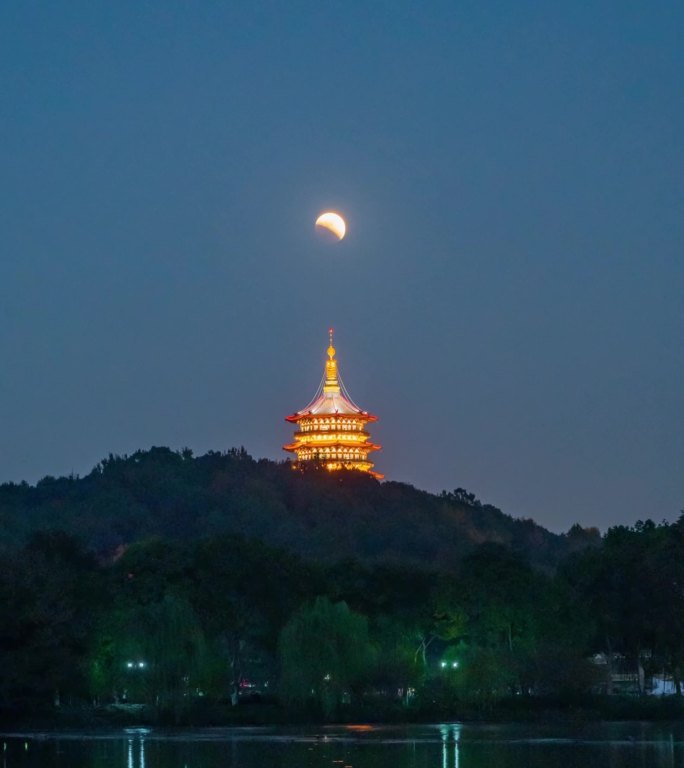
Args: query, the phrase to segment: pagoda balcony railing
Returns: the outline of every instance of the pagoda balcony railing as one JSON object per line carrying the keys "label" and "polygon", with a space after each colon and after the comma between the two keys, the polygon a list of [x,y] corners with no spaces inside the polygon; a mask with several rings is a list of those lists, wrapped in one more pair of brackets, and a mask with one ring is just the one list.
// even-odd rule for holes
{"label": "pagoda balcony railing", "polygon": [[339,452],[322,453],[316,452],[297,452],[297,456],[298,460],[307,461],[327,461],[331,460],[344,461],[359,461],[364,462],[368,461],[367,453],[363,452],[353,453],[352,454]]}
{"label": "pagoda balcony railing", "polygon": [[370,438],[370,433],[363,431],[347,431],[338,429],[334,431],[327,431],[325,435],[316,430],[306,431],[298,431],[294,433],[294,438],[308,443],[329,442],[334,442],[340,440],[348,440],[356,444],[362,444]]}
{"label": "pagoda balcony railing", "polygon": [[366,422],[347,422],[340,421],[326,424],[314,424],[308,421],[305,425],[300,422],[300,431],[305,432],[339,431],[359,432],[364,431],[363,428]]}

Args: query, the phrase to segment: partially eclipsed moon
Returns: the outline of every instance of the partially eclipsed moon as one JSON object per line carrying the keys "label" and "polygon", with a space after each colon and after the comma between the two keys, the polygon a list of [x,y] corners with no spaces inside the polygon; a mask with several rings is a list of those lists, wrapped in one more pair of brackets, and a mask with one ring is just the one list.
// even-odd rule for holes
{"label": "partially eclipsed moon", "polygon": [[319,216],[315,223],[316,226],[326,229],[333,233],[339,240],[343,239],[346,233],[346,224],[343,218],[339,214],[332,212],[325,212]]}

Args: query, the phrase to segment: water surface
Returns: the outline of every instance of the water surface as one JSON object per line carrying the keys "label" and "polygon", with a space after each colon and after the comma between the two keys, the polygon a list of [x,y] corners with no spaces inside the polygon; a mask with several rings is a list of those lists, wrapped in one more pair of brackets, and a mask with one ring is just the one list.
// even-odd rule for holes
{"label": "water surface", "polygon": [[2,734],[2,768],[556,768],[684,768],[684,724],[672,725],[629,723],[576,726],[546,726],[437,724],[413,726],[378,726],[358,725],[309,728],[228,728],[175,731],[132,729],[95,733],[71,732]]}

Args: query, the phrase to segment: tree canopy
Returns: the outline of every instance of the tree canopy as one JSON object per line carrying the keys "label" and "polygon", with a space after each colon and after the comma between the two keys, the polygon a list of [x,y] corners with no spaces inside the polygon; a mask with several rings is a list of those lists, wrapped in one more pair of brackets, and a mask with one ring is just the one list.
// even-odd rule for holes
{"label": "tree canopy", "polygon": [[201,456],[156,449],[124,458],[109,458],[85,478],[46,479],[34,487],[10,485],[0,487],[0,516],[16,536],[3,550],[0,574],[0,711],[4,713],[88,703],[97,707],[140,706],[171,723],[185,722],[195,707],[213,705],[232,711],[251,699],[331,718],[351,711],[376,712],[395,707],[411,716],[456,717],[464,706],[487,712],[500,701],[546,697],[573,701],[600,692],[611,693],[617,671],[632,677],[642,695],[655,674],[671,679],[681,697],[684,649],[684,514],[676,524],[646,522],[610,529],[602,538],[593,530],[573,527],[566,536],[554,536],[529,521],[515,521],[461,489],[437,496],[397,483],[382,483],[358,473],[294,472],[289,465],[254,461],[243,451]]}
{"label": "tree canopy", "polygon": [[175,452],[165,448],[154,448],[127,456],[109,456],[84,477],[45,478],[34,486],[11,484],[0,485],[0,519],[9,541],[20,545],[35,531],[48,529],[61,530],[78,536],[94,551],[105,557],[120,547],[155,536],[178,540],[236,533],[313,558],[338,560],[347,557],[369,562],[379,561],[448,566],[480,542],[491,541],[507,546],[534,563],[553,568],[569,551],[599,541],[598,532],[586,531],[583,541],[574,527],[568,536],[558,536],[527,519],[514,519],[463,490],[435,495],[398,482],[379,482],[363,472],[329,472],[324,469],[293,471],[289,462],[255,461],[242,448],[195,457],[190,450]]}

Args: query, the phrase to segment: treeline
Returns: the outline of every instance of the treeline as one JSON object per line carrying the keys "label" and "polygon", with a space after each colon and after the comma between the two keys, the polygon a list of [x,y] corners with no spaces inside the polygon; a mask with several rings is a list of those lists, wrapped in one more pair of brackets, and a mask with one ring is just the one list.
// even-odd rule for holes
{"label": "treeline", "polygon": [[107,708],[144,704],[147,713],[170,722],[211,721],[226,713],[244,711],[248,702],[287,717],[301,713],[322,717],[459,716],[466,710],[486,711],[501,700],[580,702],[597,690],[610,691],[611,674],[619,661],[642,681],[655,672],[673,676],[680,697],[684,654],[684,516],[676,523],[610,529],[599,546],[570,555],[555,572],[536,568],[508,547],[490,542],[477,546],[446,568],[344,560],[322,564],[252,540],[225,534],[185,541],[154,538],[121,549],[108,561],[99,560],[72,535],[55,531],[34,533],[23,547],[6,552],[0,572],[0,707],[5,713],[77,706]]}
{"label": "treeline", "polygon": [[364,473],[293,472],[288,462],[255,461],[243,449],[194,457],[189,450],[174,452],[166,448],[155,448],[125,457],[110,456],[85,477],[46,477],[34,486],[10,483],[0,486],[0,526],[6,542],[23,544],[33,532],[47,529],[62,530],[79,536],[96,552],[106,555],[129,543],[156,536],[179,540],[237,533],[295,552],[306,558],[328,560],[351,556],[365,562],[394,561],[425,567],[447,567],[481,541],[494,541],[505,545],[532,562],[552,569],[570,550],[599,541],[598,531],[575,528],[565,536],[556,536],[530,520],[514,519],[461,489],[439,495],[430,494],[403,483],[377,481]]}

